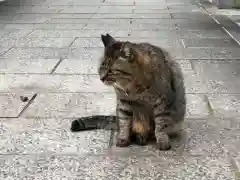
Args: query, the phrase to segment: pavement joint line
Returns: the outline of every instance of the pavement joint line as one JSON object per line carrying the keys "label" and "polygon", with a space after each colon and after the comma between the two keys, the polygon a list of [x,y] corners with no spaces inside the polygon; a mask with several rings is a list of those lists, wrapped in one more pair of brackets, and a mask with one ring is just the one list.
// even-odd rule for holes
{"label": "pavement joint line", "polygon": [[12,49],[13,49],[13,47],[9,47],[9,49],[1,53],[0,56],[3,56]]}
{"label": "pavement joint line", "polygon": [[35,30],[34,28],[32,31],[28,33],[24,36],[19,39],[27,38],[27,36],[28,36],[34,32]]}
{"label": "pavement joint line", "polygon": [[[201,8],[205,10],[208,14],[216,23],[220,25],[220,26],[223,30],[223,31],[229,35],[240,47],[240,41],[237,40],[224,26],[225,25],[223,25],[213,16],[211,12],[209,12],[198,0],[197,2],[200,6]],[[228,19],[231,21],[233,20]],[[234,22],[233,22],[233,23],[237,24]]]}
{"label": "pavement joint line", "polygon": [[65,58],[60,58],[59,60],[53,68],[50,73],[51,74],[53,74],[57,68],[60,64]]}
{"label": "pavement joint line", "polygon": [[18,115],[17,117],[19,118],[29,106],[30,106],[37,96],[37,93],[35,93],[26,105]]}
{"label": "pavement joint line", "polygon": [[209,99],[205,93],[204,96],[204,100],[207,104],[208,112],[210,116],[214,116],[214,111],[212,106],[209,100]]}
{"label": "pavement joint line", "polygon": [[70,49],[73,44],[79,37],[75,37],[71,43],[70,43],[68,47],[69,47]]}

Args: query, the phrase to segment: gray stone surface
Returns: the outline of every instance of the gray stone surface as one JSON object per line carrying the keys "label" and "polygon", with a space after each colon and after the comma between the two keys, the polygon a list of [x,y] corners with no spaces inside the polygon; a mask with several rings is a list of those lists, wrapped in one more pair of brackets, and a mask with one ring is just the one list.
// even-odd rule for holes
{"label": "gray stone surface", "polygon": [[220,30],[203,30],[201,31],[178,31],[178,33],[180,37],[181,38],[198,39],[231,39],[227,34]]}
{"label": "gray stone surface", "polygon": [[[45,117],[50,118],[54,117],[63,118],[76,118],[82,116],[98,115],[99,114],[107,115],[114,114],[115,110],[116,102],[116,98],[114,93],[46,93],[44,94],[39,94],[31,105],[23,112],[22,117],[32,118],[33,117]],[[204,117],[208,116],[208,108],[203,96],[199,95],[191,94],[187,94],[187,109],[186,116],[189,118],[197,118]],[[59,104],[59,102],[60,101],[63,103]]]}
{"label": "gray stone surface", "polygon": [[238,47],[230,48],[226,47],[206,48],[202,47],[204,48],[187,48],[183,50],[183,55],[185,59],[197,59],[195,60],[204,59],[236,59],[240,58],[239,49]]}
{"label": "gray stone surface", "polygon": [[20,14],[16,16],[9,22],[14,23],[43,23],[50,19],[51,18],[53,14],[30,14],[32,15],[26,14]]}
{"label": "gray stone surface", "polygon": [[212,95],[208,95],[208,96],[210,103],[211,106],[214,112],[218,116],[234,117],[238,117],[240,112],[240,95],[238,94],[210,94]]}
{"label": "gray stone surface", "polygon": [[101,130],[97,131],[88,131],[80,133],[73,133],[69,131],[71,120],[67,119],[55,118],[50,119],[46,118],[41,119],[37,117],[34,118],[27,119],[21,118],[16,119],[12,118],[4,119],[2,123],[1,130],[4,134],[0,136],[0,145],[1,143],[0,152],[2,154],[35,154],[39,153],[56,154],[67,154],[71,155],[76,154],[83,154],[87,153],[96,154],[102,149],[108,148],[110,137],[110,131]]}
{"label": "gray stone surface", "polygon": [[0,92],[4,92],[9,91],[14,92],[25,91],[30,92],[28,91],[35,92],[89,92],[102,92],[102,93],[111,91],[112,92],[111,88],[110,88],[106,86],[99,80],[98,75],[58,75],[36,74],[0,74],[0,78],[2,83],[0,87]]}
{"label": "gray stone surface", "polygon": [[94,29],[108,29],[115,28],[119,29],[123,27],[127,29],[131,29],[142,30],[142,29],[147,30],[160,30],[158,31],[165,30],[175,30],[176,28],[174,23],[169,23],[165,22],[165,24],[161,22],[160,24],[148,23],[150,21],[147,21],[144,23],[139,22],[139,20],[133,19],[134,20],[130,20],[129,23],[122,24],[118,25],[120,24],[101,24],[101,26],[98,25],[100,24],[87,24],[85,28],[82,29],[89,29],[87,30]]}
{"label": "gray stone surface", "polygon": [[38,47],[40,48],[12,48],[6,53],[1,57],[6,58],[11,58],[24,59],[35,58],[33,59],[40,58],[59,58],[66,55],[71,54],[71,50],[70,50],[66,48],[42,48]]}
{"label": "gray stone surface", "polygon": [[60,59],[54,58],[56,59],[28,59],[6,58],[0,58],[0,69],[1,69],[0,73],[41,73],[39,74],[46,73],[51,73],[53,69]]}
{"label": "gray stone surface", "polygon": [[221,27],[217,24],[213,22],[205,22],[205,20],[201,21],[203,22],[198,22],[200,21],[196,22],[186,21],[179,24],[177,24],[177,28],[181,30],[187,31],[188,30],[210,30],[208,29],[215,30],[219,30],[220,28]]}
{"label": "gray stone surface", "polygon": [[70,46],[74,40],[74,38],[46,38],[48,39],[42,38],[17,38],[19,39],[10,40],[1,42],[0,45],[0,46],[5,47],[27,47],[31,48],[40,47],[45,47],[62,48],[66,48]]}
{"label": "gray stone surface", "polygon": [[106,115],[114,114],[116,107],[116,98],[114,93],[104,93],[98,92],[100,93],[54,93],[38,94],[35,100],[29,107],[29,108],[24,111],[22,117],[45,117],[50,118],[54,117],[61,118],[75,118],[83,116],[88,116],[101,114]]}
{"label": "gray stone surface", "polygon": [[[0,93],[0,99],[1,103],[0,110],[0,118],[9,117],[18,117],[23,109],[28,104],[30,99],[32,98],[33,94],[34,93]],[[24,102],[21,100],[21,96],[29,98],[28,99],[28,101]],[[3,82],[0,83],[4,83],[4,80]]]}
{"label": "gray stone surface", "polygon": [[[132,155],[127,156],[123,153],[117,154],[110,154],[111,152],[94,156],[92,155],[86,157],[66,156],[47,156],[43,155],[13,156],[1,156],[1,160],[3,165],[1,168],[4,178],[11,178],[25,179],[36,178],[61,179],[67,180],[68,179],[91,179],[95,180],[104,179],[133,179],[131,178],[138,179],[155,180],[159,179],[168,180],[169,178],[174,179],[187,179],[192,180],[199,179],[204,176],[205,179],[210,180],[216,180],[221,179],[230,180],[234,180],[229,164],[226,160],[220,158],[216,159],[208,157],[203,158],[199,157],[160,157],[157,155],[149,155],[149,157],[131,154]],[[149,166],[144,166],[147,162]],[[159,172],[159,167],[161,167],[161,172]],[[27,164],[28,169],[24,168]],[[22,173],[18,172],[22,169]]]}
{"label": "gray stone surface", "polygon": [[203,48],[212,47],[234,47],[238,48],[239,45],[233,40],[231,39],[182,39],[182,41],[184,45],[184,47],[189,48],[198,48],[205,47]]}
{"label": "gray stone surface", "polygon": [[[239,177],[240,159],[239,108],[240,98],[239,63],[240,56],[239,47],[222,28],[223,25],[237,40],[240,27],[222,16],[215,16],[220,24],[213,21],[208,12],[198,6],[196,0],[153,0],[147,1],[131,0],[91,0],[87,1],[71,0],[24,0],[20,1],[12,0],[0,6],[0,108],[0,179],[50,179],[58,180],[81,179],[107,179],[111,180],[124,179],[148,180],[152,179],[189,180],[235,180]],[[172,138],[172,149],[166,152],[157,150],[154,142],[142,147],[134,144],[125,148],[116,148],[116,133],[104,130],[73,133],[69,130],[72,119],[82,116],[101,114],[105,115],[114,114],[116,99],[113,89],[104,85],[99,79],[97,72],[98,61],[104,50],[100,38],[100,34],[109,33],[117,38],[137,42],[149,42],[160,46],[169,51],[174,59],[178,61],[183,71],[187,95],[187,106],[185,122],[180,137]],[[28,100],[24,101],[22,96],[26,96]]]}
{"label": "gray stone surface", "polygon": [[239,68],[240,62],[237,60],[224,60],[220,59],[218,60],[209,60],[191,61],[194,63],[192,63],[196,73],[200,76],[201,76],[203,80],[206,84],[211,93],[239,93],[240,84],[238,74],[239,76]]}
{"label": "gray stone surface", "polygon": [[[112,89],[104,85],[100,80],[98,75],[74,74],[58,74],[54,75],[40,74],[0,74],[0,79],[4,82],[0,88],[0,92],[13,91],[13,92],[20,91],[31,91],[42,92],[40,91],[47,92],[108,92]],[[205,93],[209,91],[204,84],[202,79],[200,76],[193,73],[185,73],[184,75],[186,87],[186,93]]]}

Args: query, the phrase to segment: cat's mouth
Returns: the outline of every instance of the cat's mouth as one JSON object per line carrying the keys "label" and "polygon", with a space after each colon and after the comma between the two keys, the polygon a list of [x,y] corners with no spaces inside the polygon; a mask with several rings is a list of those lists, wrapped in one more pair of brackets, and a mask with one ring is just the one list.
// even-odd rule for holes
{"label": "cat's mouth", "polygon": [[103,80],[102,81],[103,83],[107,85],[113,85],[115,83],[115,79],[111,77],[107,77]]}

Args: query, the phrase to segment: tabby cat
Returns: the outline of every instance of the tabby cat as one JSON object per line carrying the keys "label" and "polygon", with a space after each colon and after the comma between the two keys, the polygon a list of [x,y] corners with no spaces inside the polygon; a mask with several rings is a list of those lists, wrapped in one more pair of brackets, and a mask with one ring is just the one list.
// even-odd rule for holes
{"label": "tabby cat", "polygon": [[176,62],[172,60],[168,52],[156,46],[146,43],[134,43],[127,41],[118,41],[108,34],[100,36],[104,46],[104,55],[101,59],[99,69],[100,80],[106,85],[114,87],[116,94],[117,101],[116,112],[116,116],[105,116],[99,115],[87,117],[83,117],[73,121],[71,127],[71,131],[80,131],[94,129],[101,129],[105,128],[110,124],[116,122],[117,126],[117,142],[116,146],[125,147],[130,145],[133,136],[137,144],[142,145],[146,145],[150,136],[155,138],[158,149],[163,150],[167,150],[171,148],[169,136],[180,132],[182,124],[184,120],[186,106],[185,93],[185,88],[183,76],[180,67]]}

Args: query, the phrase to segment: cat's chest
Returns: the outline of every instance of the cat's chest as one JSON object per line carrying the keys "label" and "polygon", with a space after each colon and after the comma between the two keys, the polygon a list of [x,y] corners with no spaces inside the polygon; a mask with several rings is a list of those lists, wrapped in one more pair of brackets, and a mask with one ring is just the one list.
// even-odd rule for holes
{"label": "cat's chest", "polygon": [[138,94],[119,94],[117,95],[119,99],[122,99],[127,100],[131,102],[133,102],[133,104],[136,104],[140,106],[140,107],[151,108],[153,107],[155,103],[159,98],[158,96],[148,92],[144,92],[146,93]]}

